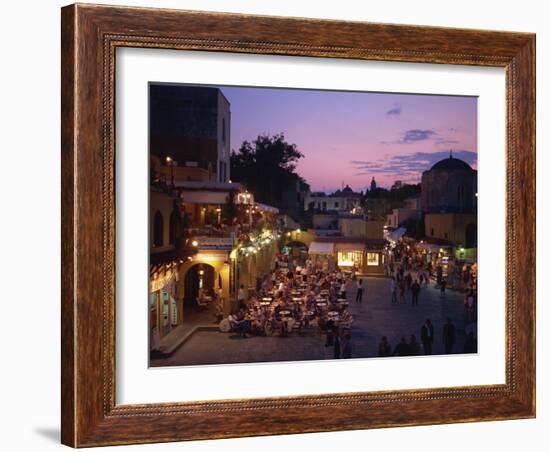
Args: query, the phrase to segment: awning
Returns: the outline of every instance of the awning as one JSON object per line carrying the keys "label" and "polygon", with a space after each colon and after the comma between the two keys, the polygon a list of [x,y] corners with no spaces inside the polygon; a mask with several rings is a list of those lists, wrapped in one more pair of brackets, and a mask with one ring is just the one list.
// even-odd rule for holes
{"label": "awning", "polygon": [[267,212],[276,214],[279,213],[279,209],[275,207],[270,206],[265,204],[259,203],[256,202],[255,205],[259,210],[263,212]]}
{"label": "awning", "polygon": [[310,243],[309,248],[309,254],[333,254],[334,248],[334,243],[330,242],[316,242],[314,241]]}
{"label": "awning", "polygon": [[388,239],[394,242],[397,242],[406,232],[406,228],[401,227],[392,231],[387,234]]}
{"label": "awning", "polygon": [[220,191],[194,190],[184,190],[180,192],[183,203],[206,204],[226,204],[228,196],[228,192]]}
{"label": "awning", "polygon": [[364,251],[365,247],[366,246],[362,243],[336,243],[335,245],[336,251]]}

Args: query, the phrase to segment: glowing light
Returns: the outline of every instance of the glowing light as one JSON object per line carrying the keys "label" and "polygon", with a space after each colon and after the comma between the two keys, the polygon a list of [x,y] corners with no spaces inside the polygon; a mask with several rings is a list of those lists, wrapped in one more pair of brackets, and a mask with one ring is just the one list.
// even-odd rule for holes
{"label": "glowing light", "polygon": [[198,245],[198,241],[194,240],[191,242],[191,243],[193,247],[197,247]]}

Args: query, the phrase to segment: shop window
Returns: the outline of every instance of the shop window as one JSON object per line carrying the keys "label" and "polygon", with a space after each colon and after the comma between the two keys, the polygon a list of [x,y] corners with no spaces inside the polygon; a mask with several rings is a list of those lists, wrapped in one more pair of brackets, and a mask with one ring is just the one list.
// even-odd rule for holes
{"label": "shop window", "polygon": [[163,244],[163,217],[160,211],[157,211],[154,217],[153,234],[153,247],[161,247]]}
{"label": "shop window", "polygon": [[379,266],[379,253],[367,253],[367,266]]}
{"label": "shop window", "polygon": [[354,266],[358,268],[362,267],[363,257],[363,253],[360,251],[338,251],[338,266],[345,267],[350,267]]}

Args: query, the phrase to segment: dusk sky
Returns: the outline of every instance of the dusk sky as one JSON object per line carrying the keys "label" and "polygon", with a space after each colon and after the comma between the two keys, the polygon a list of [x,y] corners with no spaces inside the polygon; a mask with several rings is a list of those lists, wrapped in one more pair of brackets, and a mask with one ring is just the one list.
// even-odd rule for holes
{"label": "dusk sky", "polygon": [[347,184],[356,191],[365,190],[374,175],[379,186],[390,187],[396,179],[412,183],[419,183],[422,171],[430,168],[432,164],[448,156],[451,148],[454,156],[468,162],[476,169],[477,163],[477,98],[469,97],[303,90],[227,87],[219,87],[231,104],[231,148],[236,151],[244,140],[252,141],[261,133],[275,134],[283,132],[288,142],[295,144],[304,155],[296,170],[310,184],[313,191],[331,192]]}

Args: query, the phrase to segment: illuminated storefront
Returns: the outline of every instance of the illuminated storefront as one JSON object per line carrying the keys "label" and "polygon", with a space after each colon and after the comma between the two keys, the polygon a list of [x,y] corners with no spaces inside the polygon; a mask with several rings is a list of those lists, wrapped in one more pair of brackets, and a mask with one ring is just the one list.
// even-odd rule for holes
{"label": "illuminated storefront", "polygon": [[338,266],[342,268],[349,267],[354,267],[358,269],[362,268],[363,264],[363,251],[355,250],[351,250],[347,251],[337,251],[337,262]]}
{"label": "illuminated storefront", "polygon": [[315,259],[328,258],[333,259],[338,267],[344,271],[351,271],[354,267],[357,272],[365,274],[383,274],[384,259],[383,250],[388,241],[380,239],[374,239],[346,237],[318,237],[309,245],[309,256]]}
{"label": "illuminated storefront", "polygon": [[367,252],[366,255],[366,265],[370,267],[376,266],[374,267],[376,267],[380,266],[380,262],[381,256],[379,252]]}
{"label": "illuminated storefront", "polygon": [[160,266],[151,276],[150,280],[149,301],[150,327],[151,340],[153,344],[168,334],[179,322],[178,293],[178,289],[177,285],[178,281],[177,265],[175,263]]}

